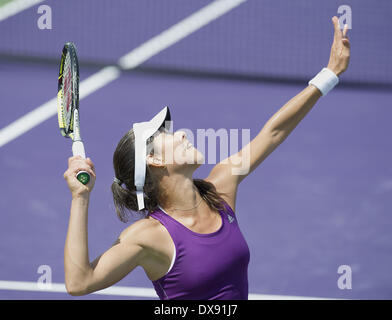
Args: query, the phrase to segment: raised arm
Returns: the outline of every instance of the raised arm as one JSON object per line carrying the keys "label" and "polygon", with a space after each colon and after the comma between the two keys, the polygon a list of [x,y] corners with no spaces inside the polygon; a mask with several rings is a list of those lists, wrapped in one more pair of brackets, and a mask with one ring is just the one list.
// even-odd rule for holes
{"label": "raised arm", "polygon": [[[269,119],[255,138],[240,151],[219,163],[212,169],[206,180],[212,182],[219,192],[223,192],[228,195],[226,200],[231,201],[230,205],[235,206],[235,197],[238,184],[266,159],[289,135],[309,112],[322,95],[321,91],[313,85],[309,85],[302,91],[292,98]],[[350,45],[347,35],[347,25],[342,32],[339,26],[338,18],[333,16],[332,20],[334,28],[334,38],[331,50],[329,62],[327,68],[338,76],[346,70],[349,64],[350,50]],[[238,172],[238,168],[243,168],[239,171]]]}
{"label": "raised arm", "polygon": [[[72,194],[72,200],[70,217],[64,252],[65,281],[67,292],[72,295],[83,295],[103,289],[112,285],[119,281],[136,267],[142,264],[143,258],[147,255],[147,251],[140,241],[148,230],[147,221],[138,221],[123,231],[114,245],[91,263],[89,262],[87,228],[89,196],[95,181],[95,176],[94,167],[90,159],[85,160],[79,157],[73,157],[69,159],[69,168],[64,174]],[[85,170],[89,172],[91,176],[91,180],[87,186],[82,185],[75,177],[76,173],[81,170]]]}

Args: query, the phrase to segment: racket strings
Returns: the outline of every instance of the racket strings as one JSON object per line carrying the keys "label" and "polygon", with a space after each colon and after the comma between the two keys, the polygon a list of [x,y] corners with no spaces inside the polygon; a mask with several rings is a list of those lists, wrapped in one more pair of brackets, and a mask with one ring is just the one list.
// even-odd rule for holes
{"label": "racket strings", "polygon": [[72,82],[71,65],[71,61],[69,53],[68,55],[67,53],[66,58],[64,64],[63,86],[63,102],[67,112],[69,112],[71,107],[72,91]]}
{"label": "racket strings", "polygon": [[61,103],[62,107],[63,120],[65,131],[68,135],[71,135],[73,130],[73,100],[72,102],[74,84],[73,84],[71,56],[68,52],[65,57],[63,70],[62,87]]}

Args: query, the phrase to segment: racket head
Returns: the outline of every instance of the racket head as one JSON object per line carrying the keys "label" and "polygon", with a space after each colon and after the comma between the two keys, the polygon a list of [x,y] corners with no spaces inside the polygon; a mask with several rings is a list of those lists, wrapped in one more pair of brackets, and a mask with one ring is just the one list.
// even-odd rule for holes
{"label": "racket head", "polygon": [[74,139],[74,131],[75,127],[74,118],[74,110],[79,108],[79,67],[76,49],[76,46],[71,42],[67,42],[64,46],[62,52],[60,66],[59,70],[57,102],[58,110],[58,120],[60,132],[62,136]]}

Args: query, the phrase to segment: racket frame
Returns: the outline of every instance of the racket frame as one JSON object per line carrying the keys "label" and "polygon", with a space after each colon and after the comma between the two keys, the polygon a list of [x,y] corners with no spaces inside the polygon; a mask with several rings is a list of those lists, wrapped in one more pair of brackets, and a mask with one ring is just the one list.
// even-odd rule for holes
{"label": "racket frame", "polygon": [[[58,81],[58,109],[59,125],[62,136],[73,139],[72,150],[74,156],[80,156],[85,159],[86,158],[84,145],[81,138],[80,129],[79,106],[79,65],[76,50],[76,46],[71,42],[67,42],[63,47],[60,65]],[[68,53],[70,57],[70,66],[72,75],[77,75],[71,77],[72,95],[71,107],[71,111],[65,122],[64,119],[65,106],[63,103],[63,98],[64,94],[63,89],[64,67],[67,56]],[[85,171],[79,171],[77,174],[77,178],[81,183],[86,184],[90,181],[90,174]],[[72,117],[68,124],[68,117]]]}

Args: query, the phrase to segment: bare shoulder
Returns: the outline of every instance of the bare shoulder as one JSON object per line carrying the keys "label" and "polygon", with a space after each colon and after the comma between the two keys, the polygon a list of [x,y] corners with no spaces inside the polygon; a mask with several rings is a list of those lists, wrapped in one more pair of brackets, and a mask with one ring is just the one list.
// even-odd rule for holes
{"label": "bare shoulder", "polygon": [[163,227],[160,222],[155,219],[149,217],[147,218],[143,218],[135,222],[123,230],[120,235],[119,239],[123,242],[129,241],[137,244],[141,246],[146,248],[150,248],[156,244],[154,243],[161,241],[165,234]]}

